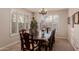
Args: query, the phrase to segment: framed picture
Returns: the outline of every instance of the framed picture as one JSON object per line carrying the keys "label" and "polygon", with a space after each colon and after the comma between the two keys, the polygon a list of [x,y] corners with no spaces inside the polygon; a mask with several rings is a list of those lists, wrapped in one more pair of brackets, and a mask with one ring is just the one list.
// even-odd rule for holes
{"label": "framed picture", "polygon": [[75,20],[75,16],[74,15],[76,14],[72,15],[72,27],[74,27]]}
{"label": "framed picture", "polygon": [[75,24],[79,24],[79,12],[78,12],[74,14],[75,20]]}
{"label": "framed picture", "polygon": [[67,23],[70,24],[70,17],[67,18]]}

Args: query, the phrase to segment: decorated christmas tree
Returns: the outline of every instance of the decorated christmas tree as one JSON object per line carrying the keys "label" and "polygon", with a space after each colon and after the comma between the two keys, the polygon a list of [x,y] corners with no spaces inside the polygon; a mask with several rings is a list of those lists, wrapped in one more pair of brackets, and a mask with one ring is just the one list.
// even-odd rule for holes
{"label": "decorated christmas tree", "polygon": [[38,27],[37,22],[35,19],[35,17],[32,17],[32,20],[30,26],[30,33],[35,37],[39,36],[38,35],[38,30],[37,32]]}

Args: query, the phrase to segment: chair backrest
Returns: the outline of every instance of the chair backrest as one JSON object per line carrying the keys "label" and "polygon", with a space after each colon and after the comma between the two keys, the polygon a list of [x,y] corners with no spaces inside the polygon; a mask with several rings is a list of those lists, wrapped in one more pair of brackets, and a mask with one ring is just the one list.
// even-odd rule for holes
{"label": "chair backrest", "polygon": [[30,50],[30,46],[29,37],[29,33],[24,33],[23,35],[25,43],[26,49],[29,50]]}
{"label": "chair backrest", "polygon": [[49,49],[52,49],[52,34],[51,34],[48,40],[50,42],[48,43]]}
{"label": "chair backrest", "polygon": [[56,29],[54,29],[51,34],[48,40],[49,42],[49,49],[52,49],[54,41],[55,41],[55,33]]}
{"label": "chair backrest", "polygon": [[21,46],[21,50],[25,51],[24,50],[24,39],[23,35],[24,31],[22,30],[19,31],[20,36]]}
{"label": "chair backrest", "polygon": [[[37,44],[34,40],[33,35],[29,34],[30,33],[25,33],[24,36],[25,41],[27,49],[31,51],[32,51],[36,50],[38,46],[37,45]],[[36,43],[36,46],[33,44]]]}
{"label": "chair backrest", "polygon": [[34,50],[34,46],[33,35],[30,34],[25,31],[27,30],[22,29],[24,30],[19,31],[20,35],[21,43],[21,50],[24,50],[22,51],[27,50]]}
{"label": "chair backrest", "polygon": [[26,31],[27,30],[23,29],[19,31],[20,37],[20,39],[23,39],[23,35]]}
{"label": "chair backrest", "polygon": [[29,49],[30,48],[29,39],[29,34],[25,32],[27,31],[24,29],[23,29],[19,31],[20,35],[21,45],[21,50]]}
{"label": "chair backrest", "polygon": [[55,42],[55,37],[56,29],[54,29],[52,33],[52,41],[54,45]]}

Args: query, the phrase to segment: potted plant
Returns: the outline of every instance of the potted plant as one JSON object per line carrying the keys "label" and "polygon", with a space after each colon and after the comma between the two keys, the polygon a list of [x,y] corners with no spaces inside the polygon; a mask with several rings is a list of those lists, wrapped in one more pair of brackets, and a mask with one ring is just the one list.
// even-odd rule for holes
{"label": "potted plant", "polygon": [[38,27],[37,22],[35,19],[35,17],[32,17],[32,20],[30,26],[30,33],[35,37],[39,36],[38,35],[38,30],[37,32]]}

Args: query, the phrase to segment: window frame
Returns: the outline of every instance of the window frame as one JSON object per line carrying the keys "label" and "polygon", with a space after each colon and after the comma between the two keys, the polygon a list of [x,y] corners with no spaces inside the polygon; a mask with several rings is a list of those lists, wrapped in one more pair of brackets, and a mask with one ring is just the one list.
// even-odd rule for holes
{"label": "window frame", "polygon": [[[18,16],[21,15],[23,16],[24,22],[24,29],[26,29],[26,21],[29,20],[29,16],[24,14],[25,13],[19,13],[12,9],[10,12],[10,20],[9,27],[10,37],[19,35],[19,29],[18,25],[19,27],[18,22]],[[15,14],[16,16],[16,24],[17,22],[16,27],[17,25],[16,29],[17,27],[16,32],[17,33],[12,33],[12,18],[13,20],[12,15]],[[28,25],[29,26],[29,22]],[[28,17],[27,18],[27,16],[28,16]],[[29,28],[30,27],[28,27],[28,28]]]}
{"label": "window frame", "polygon": [[[17,15],[16,11],[12,10],[10,12],[10,36],[18,35],[17,30],[17,29],[16,30],[16,33],[12,33],[12,19],[13,19],[12,15],[15,14],[16,16],[16,23],[17,23],[17,19]],[[18,24],[16,24],[16,27],[17,28],[17,25]]]}

